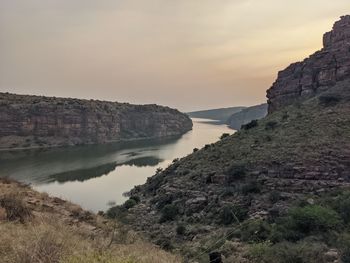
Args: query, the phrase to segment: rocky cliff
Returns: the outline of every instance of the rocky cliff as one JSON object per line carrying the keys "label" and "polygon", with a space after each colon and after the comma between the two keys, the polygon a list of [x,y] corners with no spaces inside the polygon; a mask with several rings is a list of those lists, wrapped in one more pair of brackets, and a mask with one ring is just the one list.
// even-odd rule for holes
{"label": "rocky cliff", "polygon": [[166,107],[154,105],[134,105],[123,103],[100,101],[33,96],[19,95],[4,93],[0,93],[0,148],[17,148],[88,144],[113,142],[123,140],[177,136],[182,134],[192,129],[192,123],[190,118],[176,110]]}
{"label": "rocky cliff", "polygon": [[323,48],[303,61],[292,64],[284,70],[279,72],[277,80],[267,92],[270,113],[292,103],[301,98],[309,98],[309,97],[326,90],[340,81],[350,78],[350,15],[341,17],[334,25],[332,30],[324,35],[323,40]]}

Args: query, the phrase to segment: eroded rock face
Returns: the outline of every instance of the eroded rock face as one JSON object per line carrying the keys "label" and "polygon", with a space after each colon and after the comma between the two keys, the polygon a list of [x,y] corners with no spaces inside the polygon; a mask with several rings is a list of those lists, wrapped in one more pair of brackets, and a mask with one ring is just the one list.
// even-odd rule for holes
{"label": "eroded rock face", "polygon": [[315,53],[303,61],[292,64],[284,70],[279,72],[277,80],[267,92],[269,107],[269,113],[270,113],[294,102],[301,98],[307,98],[325,90],[334,85],[338,82],[350,78],[350,15],[341,17],[334,25],[332,30],[324,35],[323,40],[324,48]]}
{"label": "eroded rock face", "polygon": [[18,95],[6,93],[0,93],[0,148],[23,148],[35,146],[48,146],[102,143],[131,139],[156,138],[180,135],[192,129],[192,122],[187,116],[176,110],[155,105],[134,105],[123,103],[110,102],[91,100],[85,100],[31,96]]}

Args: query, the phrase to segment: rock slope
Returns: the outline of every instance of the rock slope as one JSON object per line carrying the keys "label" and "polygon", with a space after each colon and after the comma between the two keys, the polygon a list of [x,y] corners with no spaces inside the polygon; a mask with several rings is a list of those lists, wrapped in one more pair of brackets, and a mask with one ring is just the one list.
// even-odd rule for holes
{"label": "rock slope", "polygon": [[87,144],[113,142],[123,140],[167,137],[180,135],[192,129],[192,123],[189,117],[171,108],[154,105],[134,105],[123,103],[89,100],[19,95],[4,93],[0,93],[0,148],[19,148]]}
{"label": "rock slope", "polygon": [[270,113],[296,101],[300,98],[307,98],[325,90],[339,82],[350,77],[350,15],[341,17],[334,25],[332,30],[324,35],[323,40],[323,48],[312,55],[303,61],[292,64],[284,70],[279,72],[277,80],[267,92]]}
{"label": "rock slope", "polygon": [[[293,202],[306,195],[317,195],[335,188],[350,186],[350,77],[345,66],[350,62],[348,55],[344,54],[343,60],[337,71],[337,80],[325,90],[319,85],[317,91],[308,93],[308,96],[292,104],[301,94],[291,97],[282,95],[288,88],[291,92],[296,86],[295,74],[288,74],[302,64],[293,64],[288,70],[281,73],[273,89],[269,91],[270,99],[270,114],[264,119],[247,124],[242,130],[211,145],[207,145],[202,149],[180,160],[176,160],[166,169],[149,178],[145,185],[135,187],[130,193],[132,197],[136,196],[141,202],[128,212],[128,221],[137,229],[144,232],[155,242],[162,245],[166,239],[191,257],[198,258],[197,252],[215,248],[215,242],[228,235],[237,221],[256,218],[267,219],[284,213]],[[343,52],[349,47],[345,39],[349,16],[337,23],[333,32],[326,35],[326,47],[331,46]],[[321,60],[316,64],[306,60],[304,70],[319,72]],[[322,77],[334,68],[323,68],[330,64],[324,64],[321,73]],[[180,226],[186,226],[185,234],[179,234]],[[328,56],[326,51],[321,51],[320,56]],[[342,28],[346,31],[342,35],[338,28]]]}

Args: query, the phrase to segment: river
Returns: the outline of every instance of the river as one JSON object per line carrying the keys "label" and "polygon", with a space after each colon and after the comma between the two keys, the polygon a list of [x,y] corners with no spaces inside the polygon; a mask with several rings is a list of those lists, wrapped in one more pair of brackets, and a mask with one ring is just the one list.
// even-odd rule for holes
{"label": "river", "polygon": [[101,145],[80,146],[51,149],[31,150],[12,152],[0,152],[0,176],[9,177],[29,184],[36,190],[77,203],[84,208],[95,212],[106,209],[112,204],[121,204],[127,199],[122,195],[137,185],[145,183],[147,178],[153,175],[157,168],[165,168],[176,158],[180,158],[192,153],[194,148],[201,148],[206,144],[216,142],[223,133],[234,133],[225,125],[218,125],[202,119],[193,119],[194,126],[193,130],[178,138],[158,140],[138,141]]}

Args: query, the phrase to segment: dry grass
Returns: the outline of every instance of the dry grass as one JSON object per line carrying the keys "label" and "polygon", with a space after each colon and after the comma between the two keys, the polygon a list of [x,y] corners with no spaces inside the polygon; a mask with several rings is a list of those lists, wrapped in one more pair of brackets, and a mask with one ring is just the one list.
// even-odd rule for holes
{"label": "dry grass", "polygon": [[133,244],[114,244],[107,250],[108,240],[92,240],[88,237],[81,234],[80,230],[59,223],[53,218],[40,218],[24,224],[10,222],[0,223],[0,263],[98,263],[177,263],[182,262],[180,258],[163,251],[148,243],[140,241]]}
{"label": "dry grass", "polygon": [[[46,194],[41,194],[24,185],[5,179],[0,179],[0,263],[178,263],[182,262],[181,258],[170,254],[144,241],[135,233],[122,225],[117,224],[112,228],[112,222],[102,223],[104,219],[86,211],[75,205],[65,201],[50,197]],[[112,231],[115,231],[114,242],[110,245]],[[97,229],[91,231],[91,227]]]}
{"label": "dry grass", "polygon": [[22,197],[14,194],[8,194],[10,195],[1,196],[0,199],[0,207],[4,208],[6,213],[6,217],[8,221],[18,221],[22,223],[23,223],[28,219],[32,217],[32,215],[31,211],[25,204]]}

